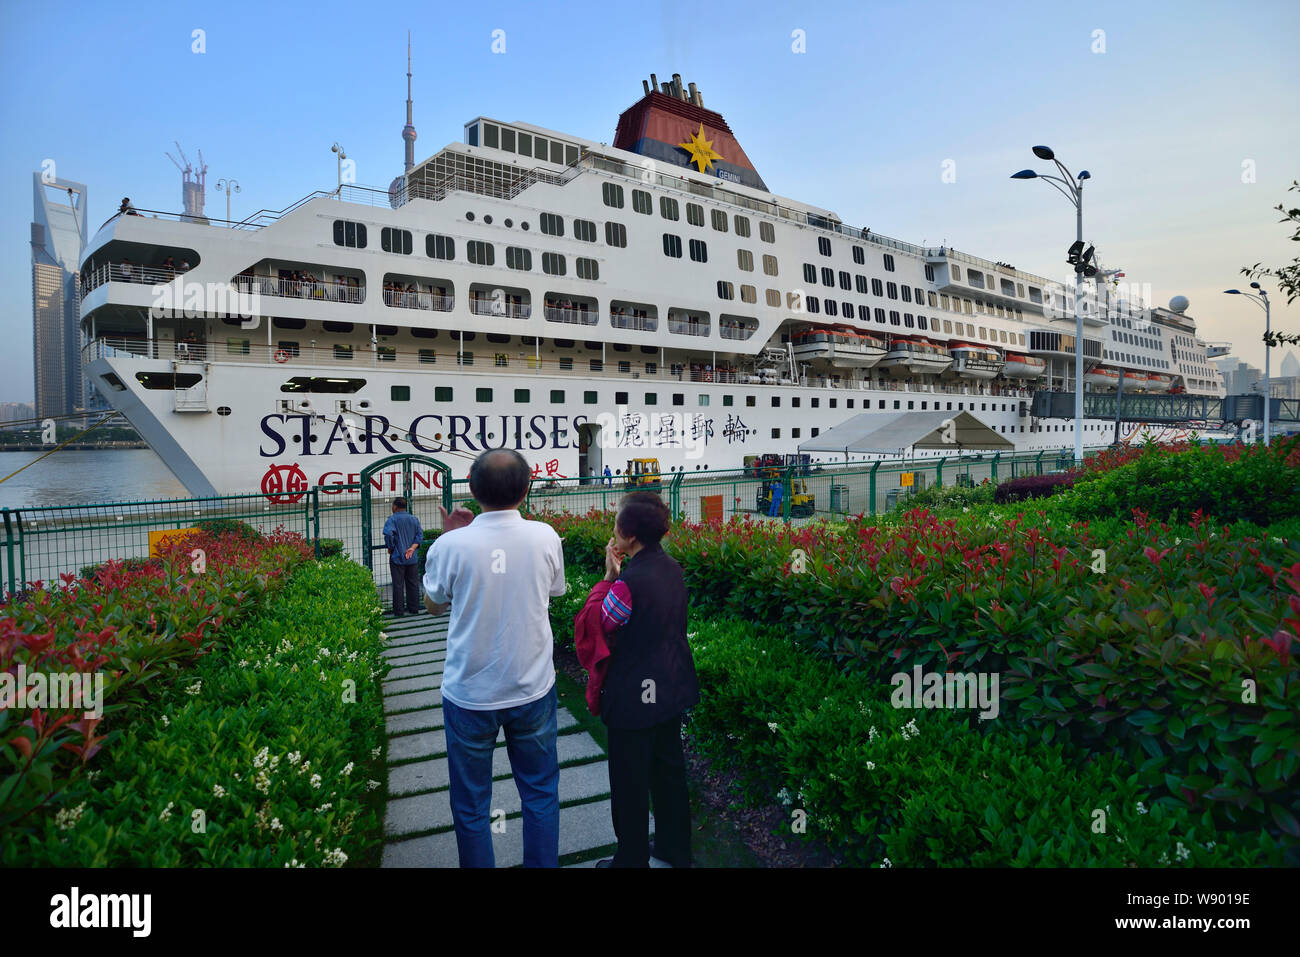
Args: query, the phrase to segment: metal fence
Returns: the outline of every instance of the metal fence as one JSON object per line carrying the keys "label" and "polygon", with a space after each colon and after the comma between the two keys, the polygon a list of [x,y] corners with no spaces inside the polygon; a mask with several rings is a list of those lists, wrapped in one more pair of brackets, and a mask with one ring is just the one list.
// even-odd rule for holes
{"label": "metal fence", "polygon": [[[238,520],[266,533],[280,527],[302,534],[320,548],[321,540],[340,540],[345,553],[362,564],[370,552],[377,588],[386,596],[392,584],[380,531],[391,510],[391,494],[371,498],[373,541],[363,541],[360,484],[315,487],[300,493],[273,495],[257,494],[10,509],[0,509],[0,594],[22,590],[27,582],[56,580],[111,559],[145,558],[150,554],[150,532],[191,528],[212,520]],[[904,504],[911,493],[934,486],[995,484],[1013,477],[1065,469],[1073,463],[1071,450],[1028,453],[971,455],[903,461],[851,462],[841,465],[791,465],[773,468],[663,473],[657,483],[629,486],[626,477],[534,480],[526,507],[538,516],[615,510],[621,497],[633,488],[648,488],[662,494],[673,513],[697,521],[713,515],[726,519],[739,514],[760,514],[794,522],[882,513]],[[428,528],[439,528],[440,489],[413,494],[407,507]],[[452,501],[463,505],[471,500],[467,478],[452,481]]]}

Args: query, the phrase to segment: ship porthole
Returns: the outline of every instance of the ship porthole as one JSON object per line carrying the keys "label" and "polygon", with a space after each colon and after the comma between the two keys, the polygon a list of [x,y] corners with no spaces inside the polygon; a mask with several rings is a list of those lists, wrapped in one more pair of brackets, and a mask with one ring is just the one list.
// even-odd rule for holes
{"label": "ship porthole", "polygon": [[467,211],[465,215],[467,221],[473,221],[475,217],[473,211]]}
{"label": "ship porthole", "polygon": [[529,225],[527,221],[523,221],[521,224],[521,229],[526,232],[529,228]]}
{"label": "ship porthole", "polygon": [[485,224],[491,224],[493,220],[492,219],[491,215],[485,215],[483,220]]}
{"label": "ship porthole", "polygon": [[230,407],[226,406],[219,406],[216,411],[218,415],[223,416],[229,416],[232,411]]}
{"label": "ship porthole", "polygon": [[507,228],[511,228],[513,226],[512,219],[508,218],[504,220],[504,224]]}

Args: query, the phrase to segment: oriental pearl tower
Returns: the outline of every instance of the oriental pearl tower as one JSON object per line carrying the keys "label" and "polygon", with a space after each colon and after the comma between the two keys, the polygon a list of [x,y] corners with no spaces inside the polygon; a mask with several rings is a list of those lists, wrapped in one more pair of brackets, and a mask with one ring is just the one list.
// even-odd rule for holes
{"label": "oriental pearl tower", "polygon": [[405,145],[404,174],[394,179],[389,188],[390,205],[395,208],[403,204],[405,196],[406,175],[414,168],[414,146],[417,134],[413,124],[413,105],[411,97],[411,59],[410,36],[408,31],[408,69],[407,74],[408,95],[406,101],[406,124],[401,132]]}

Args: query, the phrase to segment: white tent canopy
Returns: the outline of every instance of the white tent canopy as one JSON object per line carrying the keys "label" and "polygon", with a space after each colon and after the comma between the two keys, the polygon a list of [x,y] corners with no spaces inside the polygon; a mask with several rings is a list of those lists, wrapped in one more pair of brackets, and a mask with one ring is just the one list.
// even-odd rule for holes
{"label": "white tent canopy", "polygon": [[888,412],[861,413],[833,428],[801,443],[798,447],[800,452],[829,452],[850,454],[905,454],[909,449],[946,450],[953,452],[1014,450],[1014,443],[984,423],[969,412],[913,411],[904,413]]}

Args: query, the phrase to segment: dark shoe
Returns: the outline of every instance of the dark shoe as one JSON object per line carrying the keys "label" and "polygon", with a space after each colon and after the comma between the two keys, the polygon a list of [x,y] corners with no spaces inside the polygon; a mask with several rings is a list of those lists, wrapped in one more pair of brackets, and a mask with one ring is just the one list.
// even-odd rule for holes
{"label": "dark shoe", "polygon": [[602,859],[596,863],[595,867],[601,869],[613,867],[613,858],[608,859]]}

